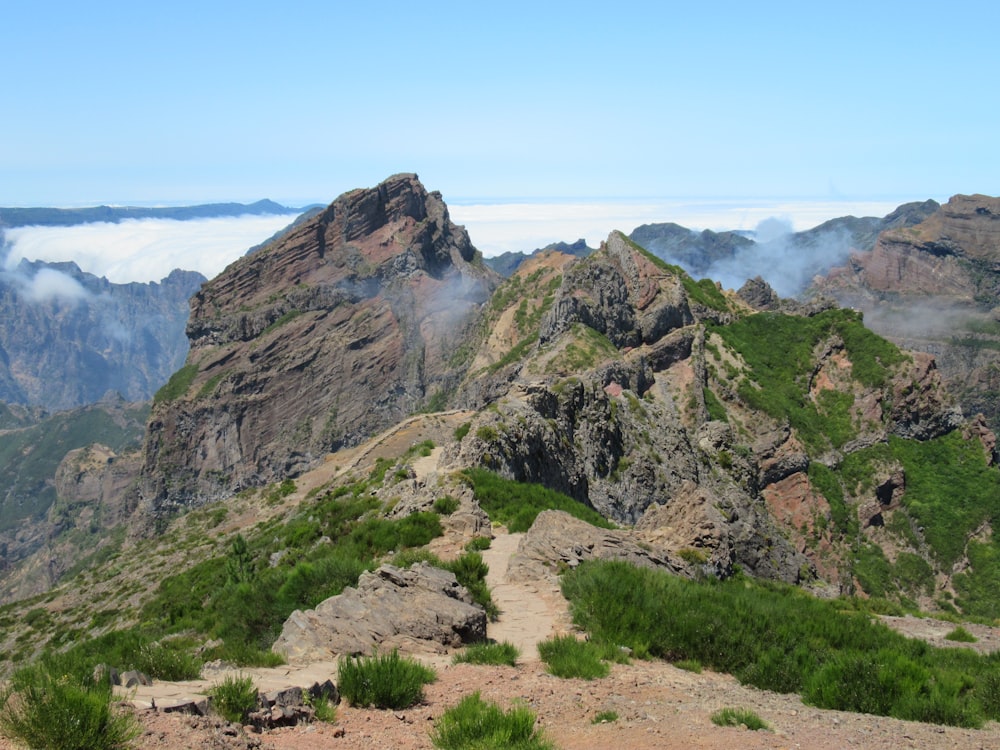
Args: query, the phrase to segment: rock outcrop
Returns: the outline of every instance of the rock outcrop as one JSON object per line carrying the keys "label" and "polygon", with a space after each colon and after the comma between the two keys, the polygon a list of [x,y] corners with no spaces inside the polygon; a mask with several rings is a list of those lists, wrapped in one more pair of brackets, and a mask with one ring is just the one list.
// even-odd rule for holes
{"label": "rock outcrop", "polygon": [[146,448],[143,494],[153,512],[228,496],[240,488],[268,483],[301,472],[328,452],[354,444],[425,406],[443,403],[465,373],[453,356],[499,278],[484,265],[463,228],[452,224],[439,193],[428,193],[414,175],[396,175],[374,189],[350,191],[314,217],[295,226],[275,242],[232,264],[192,299],[188,331],[191,347],[186,366],[176,374],[169,395],[153,408]]}
{"label": "rock outcrop", "polygon": [[843,304],[864,311],[867,326],[903,347],[932,354],[944,378],[957,395],[965,413],[970,416],[982,410],[993,430],[1000,428],[1000,399],[997,395],[1000,378],[1000,202],[1000,198],[978,195],[956,195],[917,225],[884,231],[869,252],[854,254],[845,267],[834,269],[814,284],[814,290],[833,297]]}
{"label": "rock outcrop", "polygon": [[[0,397],[0,401],[43,407],[49,411],[69,409],[98,402],[109,392],[117,392],[130,401],[146,401],[184,361],[188,346],[184,333],[188,315],[188,300],[206,279],[199,273],[176,270],[158,283],[113,283],[80,270],[75,263],[22,262],[13,269],[0,271]],[[0,231],[0,261],[4,257],[2,231]]]}
{"label": "rock outcrop", "polygon": [[407,648],[411,650],[439,652],[465,644],[485,640],[487,618],[484,610],[473,603],[468,593],[456,580],[453,573],[420,562],[407,570],[386,564],[374,571],[362,574],[357,586],[322,602],[314,610],[296,611],[288,618],[273,649],[293,662],[329,659],[333,656],[369,655],[375,649]]}

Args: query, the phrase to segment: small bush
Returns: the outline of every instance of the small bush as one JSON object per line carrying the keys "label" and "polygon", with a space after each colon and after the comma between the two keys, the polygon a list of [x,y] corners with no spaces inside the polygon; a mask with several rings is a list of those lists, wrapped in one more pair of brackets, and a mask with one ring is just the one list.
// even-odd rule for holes
{"label": "small bush", "polygon": [[521,750],[548,750],[554,746],[543,737],[542,731],[535,729],[535,715],[528,707],[516,706],[505,712],[495,703],[483,701],[477,692],[464,698],[455,706],[447,710],[435,723],[431,736],[434,746],[443,750],[465,750],[470,747],[479,750],[505,750],[512,747]]}
{"label": "small bush", "polygon": [[443,563],[443,567],[453,573],[459,583],[467,589],[475,602],[484,608],[488,618],[492,621],[496,621],[499,615],[499,609],[493,601],[491,593],[485,581],[489,568],[478,552],[467,552],[455,560]]}
{"label": "small bush", "polygon": [[754,712],[748,709],[727,708],[714,712],[711,716],[712,723],[719,726],[730,726],[734,727],[745,726],[750,730],[769,730],[770,726],[764,721]]}
{"label": "small bush", "polygon": [[471,552],[483,551],[490,548],[493,540],[489,537],[483,536],[475,536],[465,546],[466,551]]}
{"label": "small bush", "polygon": [[449,495],[444,495],[444,496],[437,498],[433,504],[432,510],[440,515],[450,515],[458,509],[460,504],[457,499]]}
{"label": "small bush", "polygon": [[434,681],[436,677],[435,671],[409,658],[401,658],[395,649],[387,655],[374,654],[370,657],[346,657],[341,659],[338,672],[340,693],[352,706],[402,710],[423,700],[423,685]]}
{"label": "small bush", "polygon": [[547,664],[549,672],[557,677],[568,678],[580,678],[590,680],[607,676],[610,667],[601,660],[602,650],[595,644],[579,640],[572,635],[563,635],[538,643],[538,651],[541,659]]}
{"label": "small bush", "polygon": [[472,644],[463,651],[454,655],[453,663],[462,663],[515,666],[520,653],[518,648],[512,644],[506,642],[485,642]]}
{"label": "small bush", "polygon": [[92,677],[82,679],[42,663],[18,670],[0,696],[0,727],[5,735],[23,742],[29,747],[50,750],[117,750],[127,747],[142,731],[134,715],[123,712],[114,702],[110,682],[95,682]]}
{"label": "small bush", "polygon": [[962,626],[958,626],[943,637],[946,639],[957,642],[970,643],[975,643],[978,639]]}
{"label": "small bush", "polygon": [[606,711],[598,712],[592,720],[592,724],[610,723],[618,720],[619,716],[617,712],[610,710]]}
{"label": "small bush", "polygon": [[454,432],[454,436],[456,440],[460,442],[467,435],[471,428],[471,423],[465,422],[457,428]]}
{"label": "small bush", "polygon": [[258,707],[258,692],[251,677],[228,675],[222,681],[211,688],[209,694],[213,701],[214,708],[222,717],[231,722],[242,722],[250,712]]}

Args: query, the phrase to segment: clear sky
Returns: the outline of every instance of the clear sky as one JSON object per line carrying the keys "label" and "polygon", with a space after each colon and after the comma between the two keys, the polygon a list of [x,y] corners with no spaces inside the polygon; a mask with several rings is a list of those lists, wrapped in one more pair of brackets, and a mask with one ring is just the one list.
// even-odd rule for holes
{"label": "clear sky", "polygon": [[350,188],[372,186],[394,172],[417,172],[428,189],[440,190],[449,204],[528,199],[675,197],[882,200],[945,199],[956,192],[1000,194],[1000,98],[998,91],[1000,3],[971,0],[958,4],[915,2],[539,2],[311,2],[75,2],[7,3],[2,13],[3,114],[0,118],[0,205],[79,205],[274,200],[290,205],[329,201]]}

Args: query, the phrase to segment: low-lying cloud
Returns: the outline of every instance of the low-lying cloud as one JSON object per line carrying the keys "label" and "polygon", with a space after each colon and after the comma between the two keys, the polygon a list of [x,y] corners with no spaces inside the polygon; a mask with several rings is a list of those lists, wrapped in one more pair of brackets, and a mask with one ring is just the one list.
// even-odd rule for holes
{"label": "low-lying cloud", "polygon": [[559,241],[572,242],[583,237],[589,246],[596,247],[615,229],[628,234],[641,224],[674,223],[692,229],[765,231],[770,234],[811,229],[830,219],[848,215],[861,216],[884,216],[906,201],[805,201],[783,200],[721,200],[715,201],[649,200],[645,201],[603,201],[449,204],[449,212],[455,222],[466,226],[473,244],[488,257],[511,251],[529,252]]}
{"label": "low-lying cloud", "polygon": [[5,230],[8,246],[5,264],[8,270],[15,268],[22,259],[53,262],[74,261],[83,270],[116,283],[160,281],[175,269],[198,271],[210,279],[253,246],[259,244],[290,224],[297,214],[217,218],[182,221],[159,219],[128,220],[117,224],[93,223],[67,227],[19,227]]}

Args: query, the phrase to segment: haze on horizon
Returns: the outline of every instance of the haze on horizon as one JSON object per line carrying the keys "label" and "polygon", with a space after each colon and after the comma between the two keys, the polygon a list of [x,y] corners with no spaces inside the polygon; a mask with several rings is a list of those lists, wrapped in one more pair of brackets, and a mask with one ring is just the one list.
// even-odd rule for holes
{"label": "haze on horizon", "polygon": [[429,6],[390,0],[378,6],[308,0],[290,7],[260,2],[140,4],[115,1],[100,3],[14,4],[4,10],[5,115],[0,125],[0,206],[250,202],[265,196],[291,207],[331,200],[348,188],[373,186],[395,172],[417,172],[428,189],[440,190],[449,204],[532,201],[613,200],[728,198],[899,202],[964,193],[998,194],[1000,103],[985,82],[995,67],[995,29],[1000,27],[1000,4],[974,0],[955,8],[922,2],[755,3],[509,2],[498,5],[444,2]]}

